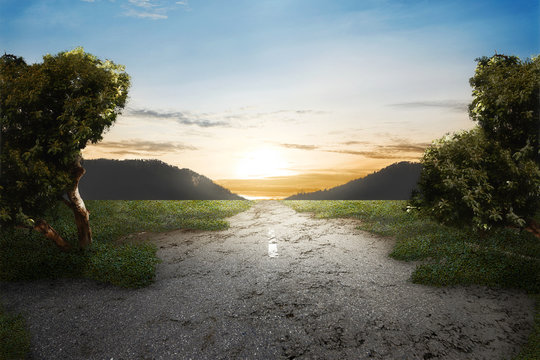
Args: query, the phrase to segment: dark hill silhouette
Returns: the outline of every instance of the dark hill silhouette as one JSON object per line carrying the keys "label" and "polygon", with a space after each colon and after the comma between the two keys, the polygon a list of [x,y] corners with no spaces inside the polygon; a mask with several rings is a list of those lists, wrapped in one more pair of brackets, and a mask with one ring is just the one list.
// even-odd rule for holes
{"label": "dark hill silhouette", "polygon": [[99,159],[95,160],[84,160],[82,164],[86,171],[79,184],[79,190],[83,199],[88,200],[242,200],[243,198],[216,184],[208,178],[188,169],[181,169],[158,160],[122,160]]}
{"label": "dark hill silhouette", "polygon": [[386,167],[363,178],[353,180],[345,184],[330,189],[307,193],[301,193],[288,197],[287,200],[405,200],[410,199],[412,190],[416,188],[420,175],[422,166],[418,163],[404,162],[399,162]]}

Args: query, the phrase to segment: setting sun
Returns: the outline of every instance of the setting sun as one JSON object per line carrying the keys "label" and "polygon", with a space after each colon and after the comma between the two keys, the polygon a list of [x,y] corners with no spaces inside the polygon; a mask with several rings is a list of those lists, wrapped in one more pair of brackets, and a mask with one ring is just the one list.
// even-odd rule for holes
{"label": "setting sun", "polygon": [[286,169],[288,163],[278,150],[270,148],[260,148],[253,151],[247,152],[241,157],[237,164],[236,174],[238,178],[247,179],[253,179],[277,176],[287,176],[295,173]]}

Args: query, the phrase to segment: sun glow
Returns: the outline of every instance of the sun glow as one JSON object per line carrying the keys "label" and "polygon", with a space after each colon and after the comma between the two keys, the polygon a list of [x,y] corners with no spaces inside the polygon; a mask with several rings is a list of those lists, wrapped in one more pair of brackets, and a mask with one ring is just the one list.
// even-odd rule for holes
{"label": "sun glow", "polygon": [[295,174],[295,172],[287,169],[289,163],[282,155],[279,150],[271,148],[260,148],[253,151],[247,152],[241,157],[237,164],[236,174],[237,178],[246,179],[255,179],[278,176],[287,176]]}

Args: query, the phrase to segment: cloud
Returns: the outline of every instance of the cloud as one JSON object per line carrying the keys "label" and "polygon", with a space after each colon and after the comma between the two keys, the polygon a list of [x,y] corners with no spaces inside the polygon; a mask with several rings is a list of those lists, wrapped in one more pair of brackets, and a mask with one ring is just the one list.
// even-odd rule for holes
{"label": "cloud", "polygon": [[373,159],[403,159],[415,158],[417,157],[405,156],[402,154],[393,154],[382,150],[368,151],[363,151],[341,150],[325,150],[323,151],[343,154],[358,155]]}
{"label": "cloud", "polygon": [[456,111],[463,112],[467,111],[468,103],[464,101],[452,100],[440,100],[436,101],[421,101],[400,103],[388,104],[392,107],[405,108],[442,108],[451,110]]}
{"label": "cloud", "polygon": [[157,5],[152,3],[151,0],[129,0],[129,3],[133,4],[134,6],[146,8],[151,8],[157,6]]}
{"label": "cloud", "polygon": [[318,148],[318,146],[313,145],[309,145],[295,144],[281,143],[280,146],[293,149],[306,150],[317,150]]}
{"label": "cloud", "polygon": [[347,141],[340,144],[345,145],[365,145],[371,143],[368,141]]}
{"label": "cloud", "polygon": [[149,118],[168,119],[173,120],[180,124],[185,125],[194,125],[205,128],[214,127],[229,127],[231,123],[223,121],[212,121],[187,112],[164,112],[148,109],[128,109],[125,115],[129,116]]}
{"label": "cloud", "polygon": [[128,11],[123,14],[130,17],[144,18],[148,18],[153,20],[166,19],[168,18],[168,16],[163,14],[154,13],[137,11],[132,9],[129,9]]}
{"label": "cloud", "polygon": [[92,3],[96,1],[94,0],[82,0],[80,1]]}
{"label": "cloud", "polygon": [[[373,159],[414,159],[418,158],[418,155],[422,154],[430,144],[428,143],[412,143],[403,139],[397,139],[402,141],[389,145],[378,145],[372,150],[359,151],[349,150],[325,150],[323,151],[331,152],[354,155],[358,155]],[[416,155],[406,155],[411,153],[416,153]],[[356,143],[354,142],[348,142],[346,144]]]}
{"label": "cloud", "polygon": [[418,143],[416,144],[404,143],[402,144],[388,145],[383,147],[384,149],[393,151],[398,152],[414,152],[423,153],[425,150],[430,144],[428,143]]}
{"label": "cloud", "polygon": [[320,114],[324,112],[316,110],[280,110],[268,112],[262,112],[248,111],[250,108],[240,109],[236,111],[228,110],[223,112],[209,113],[194,113],[187,111],[163,111],[145,108],[128,108],[125,113],[126,116],[145,118],[166,119],[173,120],[182,125],[193,125],[205,128],[214,127],[240,127],[244,128],[261,126],[264,122],[270,121],[283,120],[283,118],[275,115],[292,114],[302,115],[311,114]]}
{"label": "cloud", "polygon": [[168,153],[174,153],[189,150],[196,150],[195,147],[175,142],[166,142],[161,141],[159,142],[137,139],[130,139],[125,141],[104,141],[94,145],[91,145],[96,149],[104,150],[109,153],[117,155],[162,155]]}
{"label": "cloud", "polygon": [[144,18],[155,20],[167,19],[169,12],[181,6],[186,10],[191,10],[187,0],[182,1],[160,0],[128,0],[123,7],[125,10],[124,15],[129,17]]}
{"label": "cloud", "polygon": [[313,114],[318,115],[325,114],[329,113],[326,111],[310,109],[298,109],[294,110],[288,109],[281,109],[283,110],[278,110],[270,112],[264,113],[259,113],[262,115],[271,115],[287,113],[292,114],[297,114],[301,115],[306,114]]}
{"label": "cloud", "polygon": [[[372,146],[367,150],[335,149],[329,149],[314,145],[284,143],[278,144],[281,146],[286,148],[311,151],[315,150],[319,151],[337,153],[362,156],[373,159],[414,159],[418,158],[418,155],[424,152],[429,145],[428,143],[412,143],[405,139],[396,139],[391,139],[397,143],[389,145],[384,145]],[[341,143],[343,145],[363,145],[370,144],[370,142],[364,141],[349,141]]]}
{"label": "cloud", "polygon": [[129,0],[130,4],[132,4],[136,6],[148,9],[149,8],[155,7],[157,6],[156,4],[152,4],[152,0]]}

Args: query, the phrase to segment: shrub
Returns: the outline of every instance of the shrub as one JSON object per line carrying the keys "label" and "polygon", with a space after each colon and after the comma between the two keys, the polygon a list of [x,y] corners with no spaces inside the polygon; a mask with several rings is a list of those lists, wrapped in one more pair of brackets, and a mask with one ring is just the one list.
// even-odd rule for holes
{"label": "shrub", "polygon": [[468,224],[478,229],[487,229],[495,225],[511,225],[523,227],[527,219],[533,215],[538,207],[540,196],[540,170],[527,154],[531,150],[527,148],[513,154],[511,150],[501,147],[499,143],[488,139],[482,129],[476,128],[472,130],[446,136],[436,141],[425,151],[422,161],[423,169],[419,183],[420,193],[415,198],[413,203],[422,207],[427,214],[443,223],[458,225]]}

